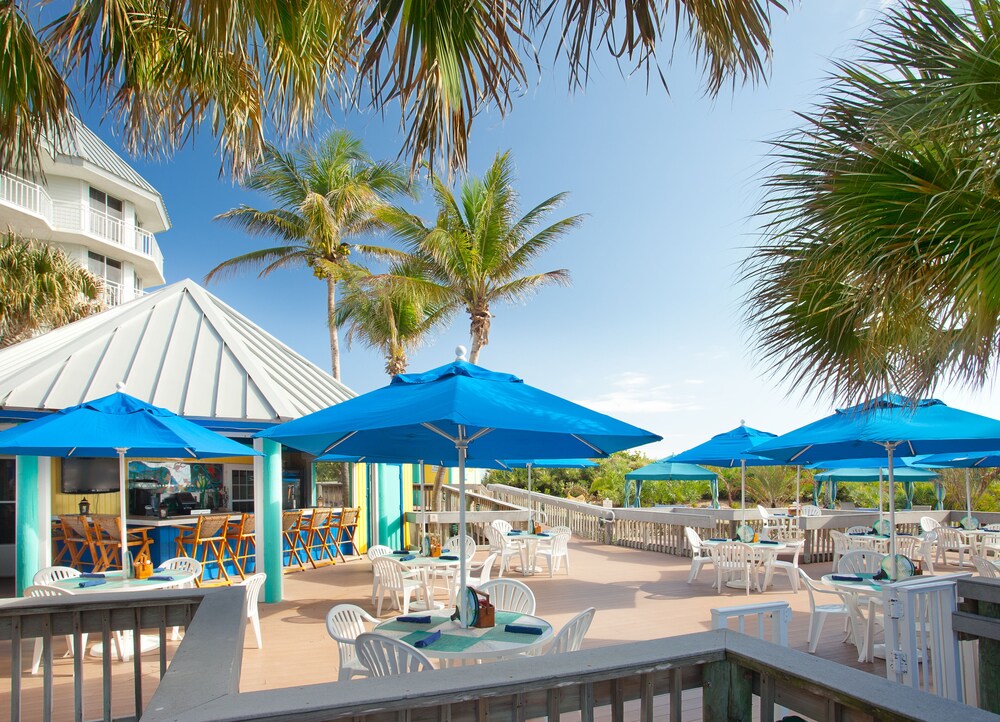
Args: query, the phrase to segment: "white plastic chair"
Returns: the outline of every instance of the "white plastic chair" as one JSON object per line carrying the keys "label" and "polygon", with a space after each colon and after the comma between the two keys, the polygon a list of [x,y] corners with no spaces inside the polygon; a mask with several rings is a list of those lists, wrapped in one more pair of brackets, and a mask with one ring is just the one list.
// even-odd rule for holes
{"label": "white plastic chair", "polygon": [[774,522],[773,516],[763,505],[759,504],[757,506],[757,510],[763,521],[763,528],[765,535],[768,530],[777,529],[778,525]]}
{"label": "white plastic chair", "polygon": [[506,532],[502,532],[492,525],[485,528],[486,535],[490,545],[490,553],[496,552],[500,557],[500,564],[498,575],[501,578],[508,567],[508,560],[515,557],[520,558],[520,547],[507,539]]}
{"label": "white plastic chair", "polygon": [[376,625],[379,621],[359,606],[351,604],[339,604],[331,608],[326,615],[326,628],[329,635],[338,645],[339,665],[338,681],[348,681],[354,676],[368,676],[370,670],[357,658],[356,638],[369,630],[365,624]]}
{"label": "white plastic chair", "polygon": [[964,556],[968,552],[971,556],[972,550],[971,545],[965,542],[961,533],[956,529],[948,527],[940,526],[935,531],[937,535],[937,543],[936,560],[946,564],[948,563],[947,552],[958,553],[958,566],[965,566]]}
{"label": "white plastic chair", "polygon": [[239,586],[247,587],[247,616],[252,625],[256,639],[258,649],[262,649],[262,641],[258,608],[258,600],[261,588],[266,580],[266,573],[261,572],[249,576],[239,583]]}
{"label": "white plastic chair", "polygon": [[850,538],[844,533],[838,530],[832,530],[829,532],[833,545],[833,551],[832,568],[835,572],[839,561],[851,548],[851,543]]}
{"label": "white plastic chair", "polygon": [[[783,541],[787,548],[779,551],[774,557],[769,560],[766,566],[764,588],[769,588],[775,571],[783,571],[787,574],[792,591],[797,594],[799,587],[799,558],[804,548],[805,540]],[[776,557],[791,553],[792,558],[789,562]]]}
{"label": "white plastic chair", "polygon": [[[157,568],[166,571],[174,570],[192,574],[193,576],[191,581],[178,585],[177,588],[190,588],[195,586],[195,580],[202,578],[202,565],[198,560],[188,557],[175,557],[165,561]],[[176,641],[180,639],[180,631],[178,626],[172,628],[171,640]]]}
{"label": "white plastic chair", "polygon": [[712,557],[707,547],[703,546],[702,539],[695,529],[686,526],[684,530],[688,544],[691,548],[692,555],[691,560],[691,567],[687,581],[689,585],[696,579],[701,569],[704,565],[712,563]]}
{"label": "white plastic chair", "polygon": [[938,521],[930,517],[920,517],[920,526],[923,532],[933,531],[937,530],[942,525]]}
{"label": "white plastic chair", "polygon": [[[442,549],[449,549],[449,554],[458,556],[460,549],[460,535],[449,537],[442,546]],[[466,560],[469,561],[475,556],[477,549],[477,544],[475,540],[472,536],[466,535],[465,539],[466,549]]]}
{"label": "white plastic chair", "polygon": [[54,581],[78,577],[80,576],[81,572],[71,567],[57,566],[51,566],[42,569],[35,573],[32,580],[32,585],[41,586],[48,586]]}
{"label": "white plastic chair", "polygon": [[505,534],[513,529],[512,525],[508,521],[501,519],[497,519],[492,522],[490,526],[495,529],[499,531],[503,534]]}
{"label": "white plastic chair", "polygon": [[[980,547],[983,555],[988,556],[990,552],[1000,555],[1000,534],[987,534],[982,537]],[[1000,532],[1000,523],[992,523],[984,526],[984,530],[991,532]]]}
{"label": "white plastic chair", "polygon": [[386,556],[374,559],[372,563],[377,577],[379,590],[376,611],[376,616],[382,616],[382,605],[386,594],[390,595],[393,608],[400,610],[404,614],[408,614],[411,597],[415,592],[426,601],[427,596],[425,583],[401,563],[394,559]]}
{"label": "white plastic chair", "polygon": [[368,669],[371,677],[388,677],[434,669],[430,659],[419,650],[401,641],[375,633],[364,632],[358,636],[355,642],[358,660]]}
{"label": "white plastic chair", "polygon": [[877,573],[881,568],[882,559],[887,555],[870,550],[851,550],[839,560],[837,567],[837,574]]}
{"label": "white plastic chair", "polygon": [[711,550],[713,563],[716,570],[716,584],[720,595],[725,581],[743,576],[745,582],[746,594],[749,595],[752,580],[759,591],[759,584],[756,580],[754,553],[750,546],[741,542],[725,542],[714,546]]}
{"label": "white plastic chair", "polygon": [[850,527],[846,530],[846,534],[850,535],[853,534],[868,534],[872,532],[872,527],[860,525]]}
{"label": "white plastic chair", "polygon": [[566,572],[568,576],[570,572],[570,567],[568,551],[568,542],[571,534],[564,533],[560,533],[553,536],[550,543],[544,546],[539,546],[535,554],[536,558],[540,557],[545,559],[550,578],[554,572],[561,568],[563,560],[565,560]]}
{"label": "white plastic chair", "polygon": [[[833,615],[842,616],[849,620],[850,614],[847,601],[844,595],[838,591],[819,587],[801,567],[799,573],[801,579],[805,584],[809,596],[811,617],[807,640],[809,653],[815,653],[826,618]],[[816,599],[817,594],[824,594],[836,597],[839,601],[835,603],[825,603],[817,604]]]}
{"label": "white plastic chair", "polygon": [[[372,545],[366,552],[367,559],[371,562],[378,558],[392,554],[392,550],[389,546],[381,545]],[[371,601],[375,605],[377,593],[380,591],[379,586],[379,578],[373,564],[372,570],[374,575],[372,588]]]}
{"label": "white plastic chair", "polygon": [[563,525],[560,525],[552,527],[548,530],[552,535],[562,533],[572,534],[572,529],[568,526]]}
{"label": "white plastic chair", "polygon": [[492,552],[481,564],[470,568],[467,572],[468,583],[473,586],[477,587],[486,582],[490,581],[492,568],[495,561],[498,555]]}
{"label": "white plastic chair", "polygon": [[536,606],[536,601],[533,593],[527,585],[514,579],[504,578],[485,582],[478,587],[479,591],[489,595],[491,602],[498,611],[518,612],[523,614],[534,615]]}
{"label": "white plastic chair", "polygon": [[591,607],[573,617],[573,618],[564,625],[545,649],[544,654],[546,655],[577,651],[581,648],[583,640],[593,621],[597,608]]}
{"label": "white plastic chair", "polygon": [[996,564],[982,556],[972,555],[971,559],[979,575],[985,578],[1000,578],[1000,568]]}
{"label": "white plastic chair", "polygon": [[[26,598],[39,598],[69,596],[73,596],[72,592],[56,587],[38,584],[33,584],[25,589],[23,595]],[[43,650],[43,639],[39,637],[35,639],[31,671],[32,676],[37,674],[39,669]],[[73,635],[66,635],[65,637],[68,648],[72,654],[73,646]],[[87,634],[84,634],[81,641],[83,649],[86,649]]]}
{"label": "white plastic chair", "polygon": [[[913,560],[920,560],[923,568],[929,573],[933,574],[933,565],[930,551],[931,541],[912,536],[897,536],[896,541],[896,548],[897,554],[901,554]],[[936,534],[933,532],[926,533],[932,535],[936,538]]]}
{"label": "white plastic chair", "polygon": [[808,517],[812,517],[819,516],[823,513],[819,506],[813,505],[803,505],[798,512],[800,516]]}

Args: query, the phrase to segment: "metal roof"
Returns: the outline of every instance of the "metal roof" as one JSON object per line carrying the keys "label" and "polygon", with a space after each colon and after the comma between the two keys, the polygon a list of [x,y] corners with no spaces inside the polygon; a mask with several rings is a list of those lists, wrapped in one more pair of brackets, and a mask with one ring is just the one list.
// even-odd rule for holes
{"label": "metal roof", "polygon": [[24,409],[55,410],[115,392],[117,382],[124,382],[127,393],[186,417],[240,420],[275,423],[299,417],[353,397],[357,394],[189,279],[165,287],[146,296],[54,330],[0,351],[0,410]]}
{"label": "metal roof", "polygon": [[78,118],[74,116],[67,132],[59,134],[53,149],[53,155],[81,159],[115,176],[156,196],[161,194]]}

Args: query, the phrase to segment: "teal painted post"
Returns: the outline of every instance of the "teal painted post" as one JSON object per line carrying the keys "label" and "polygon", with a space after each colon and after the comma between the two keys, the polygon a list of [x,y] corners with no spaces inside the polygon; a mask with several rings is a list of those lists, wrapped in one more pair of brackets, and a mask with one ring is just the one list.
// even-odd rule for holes
{"label": "teal painted post", "polygon": [[282,508],[282,456],[280,443],[264,438],[261,450],[264,454],[263,463],[263,490],[264,528],[266,536],[263,543],[264,567],[267,577],[264,588],[264,602],[269,603],[281,602],[283,597],[282,584],[283,571]]}
{"label": "teal painted post", "polygon": [[16,550],[15,581],[16,595],[21,596],[25,588],[31,585],[31,581],[39,568],[39,504],[38,457],[30,456],[16,456],[16,503],[15,507],[16,527]]}

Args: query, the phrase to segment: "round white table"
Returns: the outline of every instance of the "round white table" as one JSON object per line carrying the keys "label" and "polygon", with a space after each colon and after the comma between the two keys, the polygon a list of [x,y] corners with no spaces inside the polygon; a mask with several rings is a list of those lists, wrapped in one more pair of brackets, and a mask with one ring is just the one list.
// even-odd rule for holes
{"label": "round white table", "polygon": [[[781,542],[764,541],[762,542],[749,542],[745,543],[753,550],[756,565],[766,566],[770,559],[777,555],[781,551],[787,550],[788,546]],[[737,589],[746,589],[746,580],[742,578],[736,579],[732,579],[726,582],[726,587]],[[702,546],[711,549],[723,543],[739,540],[731,540],[710,539],[702,541]]]}
{"label": "round white table", "polygon": [[[822,583],[846,594],[853,640],[859,653],[859,662],[870,661],[871,656],[885,658],[885,644],[873,644],[869,636],[874,633],[874,625],[869,623],[873,615],[880,613],[882,588],[880,583],[874,580],[872,573],[846,574],[826,574],[821,579]],[[862,610],[862,598],[868,609]],[[852,577],[855,579],[838,579],[834,577]],[[867,648],[872,645],[871,655]]]}
{"label": "round white table", "polygon": [[[553,635],[552,625],[537,616],[497,610],[495,614],[495,626],[491,628],[463,628],[448,615],[434,614],[422,615],[429,619],[426,623],[403,622],[395,618],[381,623],[375,627],[374,632],[414,645],[434,632],[441,632],[440,637],[428,645],[418,649],[428,657],[446,662],[453,661],[489,661],[521,654],[544,645]],[[518,633],[504,631],[507,624],[538,628],[542,630],[539,634]],[[421,615],[410,614],[406,617],[420,617]]]}
{"label": "round white table", "polygon": [[533,575],[539,571],[536,565],[536,555],[538,542],[551,541],[555,535],[545,532],[538,534],[522,532],[518,533],[514,533],[508,532],[504,537],[509,541],[518,545],[520,550],[521,563],[520,572],[524,575]]}
{"label": "round white table", "polygon": [[[420,572],[426,593],[427,606],[423,606],[418,602],[411,603],[411,609],[440,609],[444,605],[433,601],[433,582],[439,571],[446,571],[453,572],[459,568],[460,560],[457,554],[444,554],[438,557],[422,556],[415,552],[409,552],[405,554],[394,553],[389,557],[398,561],[409,569],[416,570]],[[454,590],[452,582],[449,582],[449,598],[454,599]],[[449,576],[454,580],[455,573]],[[412,555],[413,559],[405,559]]]}

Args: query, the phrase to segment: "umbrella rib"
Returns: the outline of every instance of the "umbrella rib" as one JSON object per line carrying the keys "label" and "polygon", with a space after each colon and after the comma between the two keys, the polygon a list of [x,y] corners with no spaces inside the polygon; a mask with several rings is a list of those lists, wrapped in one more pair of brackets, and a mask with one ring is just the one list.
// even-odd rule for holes
{"label": "umbrella rib", "polygon": [[323,454],[329,453],[336,447],[349,439],[357,433],[356,431],[352,431],[339,439],[327,447],[323,452]]}
{"label": "umbrella rib", "polygon": [[572,434],[573,438],[579,441],[596,452],[602,456],[606,456],[606,452],[592,444],[587,441],[576,434]]}
{"label": "umbrella rib", "polygon": [[807,452],[813,445],[810,444],[794,455],[789,459],[790,463],[796,461],[799,457]]}

